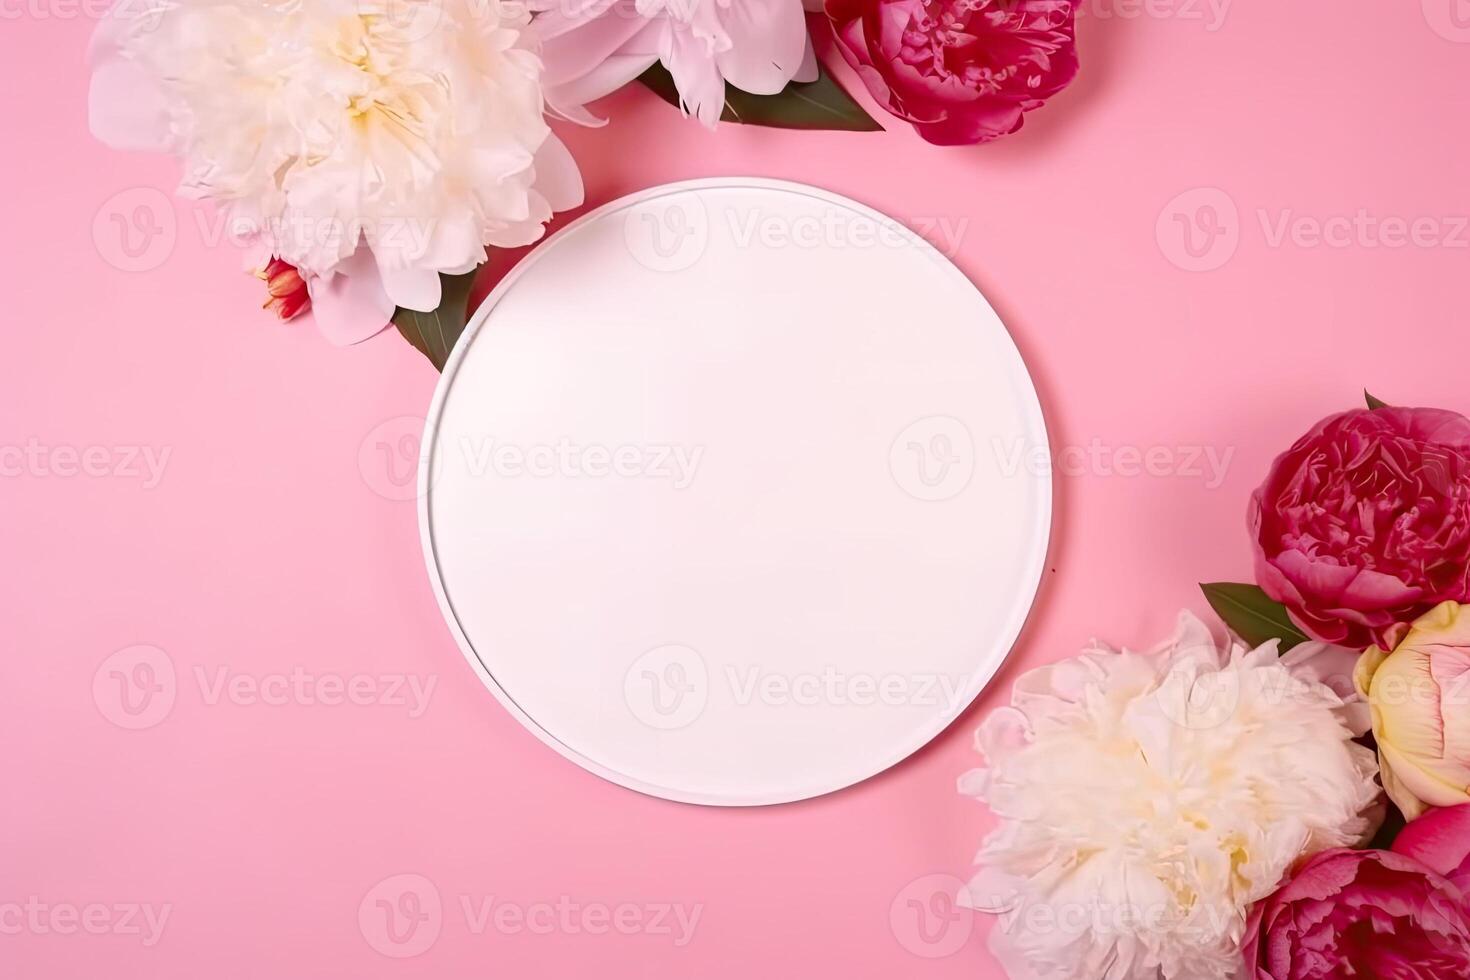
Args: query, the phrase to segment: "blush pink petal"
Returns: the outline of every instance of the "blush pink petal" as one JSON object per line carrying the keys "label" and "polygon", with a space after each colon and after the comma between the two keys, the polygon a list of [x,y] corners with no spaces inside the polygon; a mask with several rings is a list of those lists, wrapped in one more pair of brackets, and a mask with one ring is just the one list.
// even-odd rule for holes
{"label": "blush pink petal", "polygon": [[794,82],[807,83],[816,81],[820,74],[819,64],[809,33],[805,40],[802,58],[792,78]]}
{"label": "blush pink petal", "polygon": [[[1467,788],[1464,784],[1456,786],[1448,783],[1425,770],[1416,759],[1394,743],[1387,740],[1388,733],[1384,733],[1385,737],[1379,738],[1379,751],[1384,769],[1391,769],[1395,777],[1405,790],[1424,804],[1443,807],[1458,805],[1466,800]],[[1410,816],[1404,801],[1395,798],[1395,802]]]}
{"label": "blush pink petal", "polygon": [[610,76],[601,68],[640,33],[650,28],[650,20],[621,12],[616,16],[597,16],[601,11],[568,17],[554,10],[542,15],[535,23],[535,30],[542,39],[543,83],[553,89],[579,82],[588,100],[602,97],[626,82],[607,82],[606,87],[585,80]]}
{"label": "blush pink petal", "polygon": [[535,158],[536,188],[546,199],[552,210],[557,212],[574,209],[584,203],[585,189],[581,174],[570,152],[561,139],[552,132],[538,149]]}
{"label": "blush pink petal", "polygon": [[312,302],[312,313],[320,330],[331,343],[341,346],[357,344],[379,333],[389,325],[395,306],[384,289],[375,262],[367,249],[359,248],[352,256],[342,262],[330,277],[312,279],[308,284]]}
{"label": "blush pink petal", "polygon": [[426,268],[396,268],[386,267],[379,261],[378,266],[379,276],[384,293],[395,306],[422,312],[432,312],[440,305],[442,293],[441,281],[438,271]]}
{"label": "blush pink petal", "polygon": [[724,108],[724,82],[716,62],[709,58],[703,42],[693,37],[674,36],[671,40],[668,53],[663,59],[674,81],[685,109],[707,127],[713,128],[719,120]]}
{"label": "blush pink petal", "polygon": [[731,41],[731,49],[717,54],[716,61],[719,72],[727,82],[746,92],[769,95],[779,93],[800,69],[808,42],[804,11],[794,0],[745,0],[730,6],[723,15],[721,22]]}
{"label": "blush pink petal", "polygon": [[122,53],[127,31],[147,26],[137,21],[138,11],[128,9],[127,0],[120,0],[99,23],[91,39],[88,56],[93,72],[88,91],[88,116],[90,130],[95,137],[113,148],[133,151],[160,152],[168,149],[170,134],[168,102],[157,75],[146,70]]}

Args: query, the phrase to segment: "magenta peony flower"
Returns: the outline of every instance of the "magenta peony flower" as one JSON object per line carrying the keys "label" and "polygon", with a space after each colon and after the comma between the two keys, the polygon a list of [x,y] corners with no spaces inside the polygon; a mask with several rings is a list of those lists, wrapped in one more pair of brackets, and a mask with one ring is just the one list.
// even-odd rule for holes
{"label": "magenta peony flower", "polygon": [[1470,591],[1470,419],[1446,410],[1387,407],[1351,411],[1324,419],[1275,460],[1266,481],[1253,495],[1249,513],[1258,583],[1274,599],[1285,604],[1299,626],[1318,639],[1357,648],[1375,644],[1392,650],[1404,627],[1444,600],[1466,601]]}
{"label": "magenta peony flower", "polygon": [[1359,977],[1381,980],[1470,977],[1470,906],[1460,888],[1414,857],[1397,851],[1335,849],[1321,852],[1304,863],[1283,887],[1256,905],[1248,923],[1243,951],[1249,980],[1334,980]]}
{"label": "magenta peony flower", "polygon": [[927,141],[943,145],[983,143],[1019,130],[1025,112],[1039,107],[1073,80],[1079,67],[1075,46],[1076,0],[826,0],[826,11],[833,24],[841,51],[876,100],[890,112],[912,123]]}
{"label": "magenta peony flower", "polygon": [[1470,896],[1470,803],[1429,810],[1425,815],[1410,822],[1397,836],[1392,846],[1394,851],[1411,856],[1455,884],[1465,895]]}

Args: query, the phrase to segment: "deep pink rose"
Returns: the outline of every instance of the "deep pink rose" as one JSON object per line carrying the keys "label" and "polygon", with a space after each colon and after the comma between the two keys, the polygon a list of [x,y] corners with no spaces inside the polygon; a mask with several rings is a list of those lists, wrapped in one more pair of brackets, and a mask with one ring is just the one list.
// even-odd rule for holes
{"label": "deep pink rose", "polygon": [[1297,624],[1316,639],[1361,649],[1374,644],[1391,649],[1400,629],[1444,600],[1466,601],[1470,587],[1470,419],[1446,410],[1387,407],[1351,411],[1326,418],[1276,459],[1264,484],[1254,493],[1249,510],[1257,581],[1268,595],[1287,606]]}
{"label": "deep pink rose", "polygon": [[1470,909],[1463,891],[1416,858],[1395,851],[1333,849],[1310,858],[1282,888],[1253,907],[1243,948],[1248,980],[1312,980],[1458,978],[1470,977]]}
{"label": "deep pink rose", "polygon": [[833,23],[840,50],[876,100],[892,113],[912,123],[925,140],[942,145],[982,143],[1016,131],[1022,126],[1024,112],[1038,107],[1069,84],[1079,70],[1075,44],[1076,0],[826,0],[826,12]]}

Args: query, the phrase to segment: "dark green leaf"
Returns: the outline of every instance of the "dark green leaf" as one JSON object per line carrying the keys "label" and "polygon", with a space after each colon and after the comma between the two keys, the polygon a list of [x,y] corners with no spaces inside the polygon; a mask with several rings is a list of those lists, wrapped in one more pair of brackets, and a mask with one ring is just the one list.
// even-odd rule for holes
{"label": "dark green leaf", "polygon": [[1279,651],[1284,652],[1309,638],[1291,620],[1285,607],[1271,599],[1258,586],[1238,583],[1213,583],[1200,585],[1210,605],[1230,629],[1253,647],[1274,639],[1280,639]]}
{"label": "dark green leaf", "polygon": [[392,319],[405,339],[422,353],[442,372],[449,355],[465,327],[468,317],[467,303],[476,273],[471,272],[460,275],[441,274],[442,295],[440,306],[434,311],[425,313],[402,308],[396,309]]}
{"label": "dark green leaf", "polygon": [[[774,95],[754,95],[727,85],[722,119],[729,122],[802,130],[880,131],[881,127],[819,66],[819,77],[810,83],[790,82],[782,92]],[[677,107],[681,104],[673,78],[661,64],[656,64],[640,76],[640,81],[667,102]]]}
{"label": "dark green leaf", "polygon": [[1374,410],[1381,408],[1388,407],[1386,403],[1374,396],[1365,389],[1364,392],[1365,399],[1369,409]]}

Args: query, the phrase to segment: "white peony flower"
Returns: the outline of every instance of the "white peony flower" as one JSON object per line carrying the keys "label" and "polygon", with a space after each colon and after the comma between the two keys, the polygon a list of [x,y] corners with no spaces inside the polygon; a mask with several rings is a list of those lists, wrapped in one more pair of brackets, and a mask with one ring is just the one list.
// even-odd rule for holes
{"label": "white peony flower", "polygon": [[553,211],[574,207],[583,200],[580,176],[572,158],[544,121],[540,66],[524,4],[495,0],[163,0],[145,16],[136,15],[136,4],[119,3],[98,28],[92,47],[91,126],[97,136],[115,147],[171,151],[184,159],[183,194],[219,203],[234,235],[253,247],[257,264],[275,255],[298,268],[307,282],[319,324],[337,342],[356,342],[384,327],[396,305],[427,312],[440,304],[440,273],[465,273],[486,259],[485,246],[519,246],[539,239]]}
{"label": "white peony flower", "polygon": [[1248,906],[1272,892],[1297,858],[1319,850],[1363,843],[1382,818],[1373,753],[1350,741],[1362,716],[1325,682],[1345,691],[1355,653],[1323,644],[1306,644],[1279,658],[1274,641],[1252,651],[1233,643],[1222,652],[1200,620],[1183,612],[1176,636],[1150,653],[1117,652],[1095,643],[1080,656],[1027,673],[1016,682],[1011,705],[993,712],[979,730],[976,743],[991,767],[962,777],[959,790],[988,804],[1001,821],[978,854],[979,871],[963,897],[976,908],[1002,914],[991,935],[991,948],[1013,977],[1058,980],[1224,980],[1238,974]]}
{"label": "white peony flower", "polygon": [[709,127],[715,127],[724,108],[726,83],[749,93],[769,95],[781,92],[790,81],[814,81],[819,73],[807,30],[802,0],[530,0],[539,12],[532,27],[543,43],[549,104],[560,114],[588,125],[600,122],[583,107],[631,81],[658,62],[671,74],[684,109]]}

